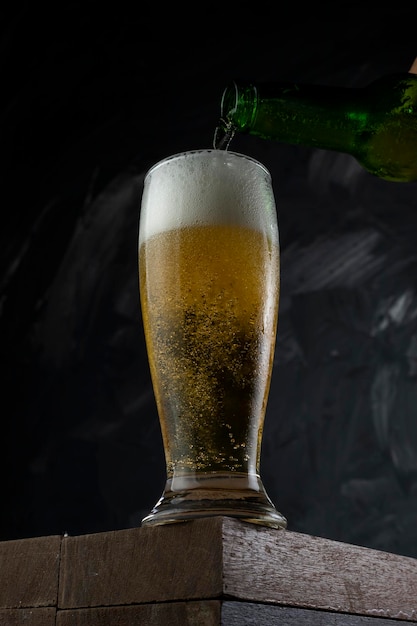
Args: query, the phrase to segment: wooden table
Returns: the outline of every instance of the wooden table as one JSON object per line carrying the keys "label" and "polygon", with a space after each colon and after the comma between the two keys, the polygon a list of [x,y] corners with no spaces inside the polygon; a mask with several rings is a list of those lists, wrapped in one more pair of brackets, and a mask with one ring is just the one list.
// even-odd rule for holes
{"label": "wooden table", "polygon": [[417,623],[417,559],[410,558],[284,530],[279,531],[220,517],[158,527],[148,527],[70,537],[52,536],[0,542],[0,626],[218,626],[342,626],[398,626],[400,622]]}

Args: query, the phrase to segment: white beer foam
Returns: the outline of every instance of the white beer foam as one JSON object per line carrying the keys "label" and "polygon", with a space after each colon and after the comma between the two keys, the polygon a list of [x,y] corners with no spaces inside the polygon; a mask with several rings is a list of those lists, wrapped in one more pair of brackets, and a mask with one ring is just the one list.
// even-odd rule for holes
{"label": "white beer foam", "polygon": [[199,150],[191,152],[180,153],[158,163],[150,169],[145,179],[140,220],[139,244],[155,234],[166,231],[190,226],[222,223],[242,225],[269,233],[273,241],[277,241],[276,210],[269,172],[261,163],[247,156],[224,150]]}

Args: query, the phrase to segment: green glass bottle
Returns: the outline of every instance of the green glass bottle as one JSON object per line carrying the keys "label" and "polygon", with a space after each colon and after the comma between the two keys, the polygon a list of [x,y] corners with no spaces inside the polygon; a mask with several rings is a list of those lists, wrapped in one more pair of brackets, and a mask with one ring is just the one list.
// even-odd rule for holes
{"label": "green glass bottle", "polygon": [[349,153],[369,172],[388,181],[405,182],[417,181],[417,75],[410,72],[385,76],[362,88],[354,88],[286,83],[244,84],[233,82],[224,90],[221,106],[221,118],[215,137],[215,147],[227,147],[236,132],[246,133],[266,139]]}

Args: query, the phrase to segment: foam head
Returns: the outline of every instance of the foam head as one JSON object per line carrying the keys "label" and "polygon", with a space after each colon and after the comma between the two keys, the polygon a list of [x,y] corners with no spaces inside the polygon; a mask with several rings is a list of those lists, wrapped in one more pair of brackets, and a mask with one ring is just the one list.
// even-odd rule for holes
{"label": "foam head", "polygon": [[151,168],[145,177],[140,222],[139,243],[154,235],[164,231],[198,225],[223,223],[243,225],[254,229],[268,231],[275,240],[276,210],[270,175],[268,171],[261,163],[247,156],[224,150],[200,150],[177,154],[158,163]]}

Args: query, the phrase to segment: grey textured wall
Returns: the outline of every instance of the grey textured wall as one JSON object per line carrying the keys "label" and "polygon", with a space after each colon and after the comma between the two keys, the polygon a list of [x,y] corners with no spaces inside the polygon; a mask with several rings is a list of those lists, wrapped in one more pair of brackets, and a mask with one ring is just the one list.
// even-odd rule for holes
{"label": "grey textured wall", "polygon": [[[343,1],[334,6],[252,8],[248,15],[234,5],[201,7],[185,19],[178,7],[143,6],[135,12],[75,3],[48,15],[28,2],[3,20],[2,191],[0,343],[2,359],[3,434],[0,459],[2,504],[0,539],[59,533],[77,534],[135,526],[158,499],[164,483],[164,458],[143,340],[137,283],[137,231],[143,174],[153,162],[178,151],[211,146],[222,90],[231,78],[248,78],[258,81],[283,79],[361,87],[382,74],[408,70],[417,53],[414,3],[375,10]],[[289,529],[417,557],[417,186],[378,181],[345,155],[239,137],[231,147],[260,159],[271,171],[276,192],[282,252],[282,282],[279,327],[273,380],[265,427],[261,473],[270,496],[289,521]]]}

